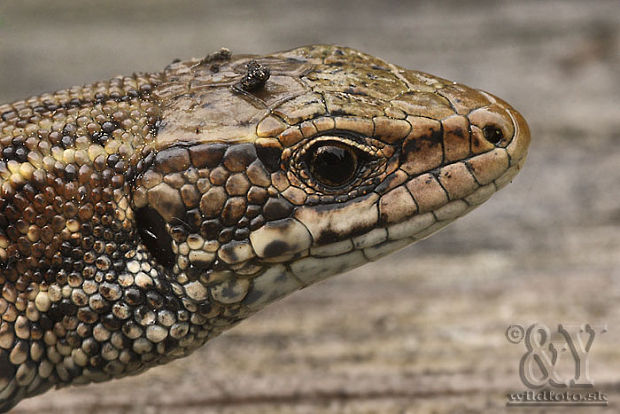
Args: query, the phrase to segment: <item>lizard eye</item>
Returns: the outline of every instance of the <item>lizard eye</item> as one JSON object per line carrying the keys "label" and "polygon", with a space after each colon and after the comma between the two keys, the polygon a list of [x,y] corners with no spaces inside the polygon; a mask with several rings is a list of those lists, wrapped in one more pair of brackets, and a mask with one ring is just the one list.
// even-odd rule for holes
{"label": "lizard eye", "polygon": [[361,136],[345,131],[333,131],[332,133],[311,137],[283,151],[281,165],[288,165],[292,173],[296,176],[302,189],[308,188],[308,193],[326,197],[326,201],[338,196],[338,202],[342,202],[359,194],[364,194],[369,191],[371,187],[377,183],[376,177],[384,172],[388,161],[394,153],[394,148],[374,138]]}
{"label": "lizard eye", "polygon": [[311,147],[308,153],[306,162],[313,177],[322,184],[329,187],[340,187],[347,184],[354,178],[358,168],[358,157],[354,149],[340,143],[327,141]]}

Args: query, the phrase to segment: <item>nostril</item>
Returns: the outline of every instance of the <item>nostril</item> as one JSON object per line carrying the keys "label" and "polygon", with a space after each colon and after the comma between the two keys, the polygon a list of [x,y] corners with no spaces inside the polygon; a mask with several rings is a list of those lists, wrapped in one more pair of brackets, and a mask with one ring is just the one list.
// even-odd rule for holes
{"label": "nostril", "polygon": [[491,143],[495,145],[497,145],[504,137],[504,135],[502,131],[499,127],[492,125],[487,125],[482,129],[485,139]]}

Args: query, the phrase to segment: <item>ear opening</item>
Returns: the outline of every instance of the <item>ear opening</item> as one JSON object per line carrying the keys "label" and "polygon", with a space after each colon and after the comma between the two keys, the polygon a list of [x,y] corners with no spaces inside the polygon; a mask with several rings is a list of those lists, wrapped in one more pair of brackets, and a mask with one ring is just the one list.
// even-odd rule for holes
{"label": "ear opening", "polygon": [[160,214],[154,209],[147,206],[139,209],[135,211],[135,218],[139,233],[142,241],[153,257],[159,264],[166,268],[170,268],[174,265],[176,258],[171,246],[172,239],[166,228],[166,223]]}

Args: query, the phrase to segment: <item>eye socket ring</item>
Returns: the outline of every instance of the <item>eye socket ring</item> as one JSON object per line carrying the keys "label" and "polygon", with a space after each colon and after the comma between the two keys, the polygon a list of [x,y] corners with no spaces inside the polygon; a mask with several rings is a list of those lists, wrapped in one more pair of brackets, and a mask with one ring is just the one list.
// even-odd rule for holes
{"label": "eye socket ring", "polygon": [[377,184],[378,177],[384,174],[390,160],[395,152],[394,148],[374,138],[362,136],[350,131],[333,130],[309,137],[282,152],[282,163],[289,166],[291,182],[309,194],[320,196],[332,197],[337,196],[340,202],[360,194],[365,194]]}
{"label": "eye socket ring", "polygon": [[345,186],[355,179],[359,168],[359,161],[358,152],[356,149],[337,141],[326,140],[319,142],[308,149],[305,161],[308,167],[309,172],[318,182],[327,187],[333,188],[337,188]]}

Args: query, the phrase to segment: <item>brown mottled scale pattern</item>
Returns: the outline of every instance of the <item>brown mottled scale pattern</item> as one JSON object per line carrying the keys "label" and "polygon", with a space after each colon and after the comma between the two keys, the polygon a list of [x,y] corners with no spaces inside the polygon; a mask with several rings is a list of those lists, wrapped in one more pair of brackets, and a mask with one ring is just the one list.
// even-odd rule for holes
{"label": "brown mottled scale pattern", "polygon": [[[358,266],[426,237],[481,204],[514,177],[523,164],[530,138],[526,122],[510,105],[492,95],[419,72],[407,70],[349,48],[318,45],[263,56],[231,55],[226,49],[201,59],[173,63],[160,73],[133,75],[34,97],[0,107],[0,411],[8,410],[23,398],[41,393],[52,387],[95,382],[137,373],[183,356],[274,300],[326,277]],[[347,180],[335,186],[326,181],[313,155],[321,147],[342,151],[355,161]]]}

